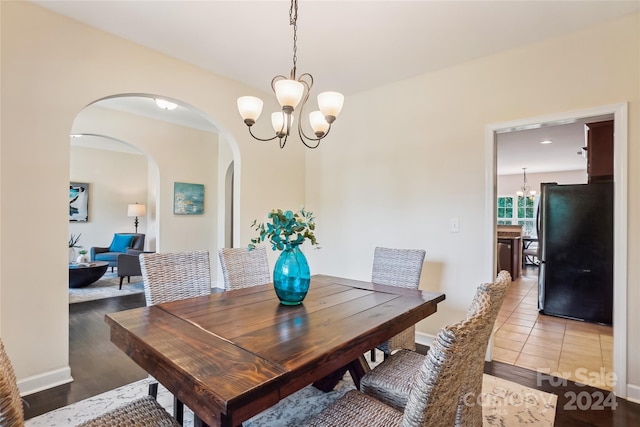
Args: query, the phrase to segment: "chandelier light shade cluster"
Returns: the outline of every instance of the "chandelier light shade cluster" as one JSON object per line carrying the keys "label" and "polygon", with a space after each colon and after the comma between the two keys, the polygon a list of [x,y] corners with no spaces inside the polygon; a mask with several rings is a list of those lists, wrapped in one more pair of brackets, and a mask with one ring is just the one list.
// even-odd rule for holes
{"label": "chandelier light shade cluster", "polygon": [[272,79],[271,86],[282,109],[281,111],[272,113],[271,120],[275,135],[270,138],[260,138],[253,134],[251,128],[256,122],[261,114],[263,107],[263,101],[259,98],[251,96],[244,96],[237,99],[238,110],[252,137],[261,141],[269,141],[279,138],[280,149],[284,147],[292,129],[294,129],[294,113],[300,104],[297,125],[299,137],[308,148],[317,148],[321,140],[327,136],[343,105],[344,96],[337,92],[324,92],[319,94],[317,98],[319,111],[314,111],[309,114],[309,123],[315,136],[308,136],[303,130],[302,113],[313,86],[313,76],[307,72],[296,78],[297,52],[297,26],[298,4],[297,0],[292,0],[289,13],[290,23],[293,27],[293,67],[288,78],[281,75],[276,76]]}
{"label": "chandelier light shade cluster", "polygon": [[526,196],[532,198],[534,198],[536,194],[536,190],[530,190],[530,188],[527,184],[526,168],[523,168],[523,184],[520,189],[520,190],[516,192],[517,195],[521,197]]}

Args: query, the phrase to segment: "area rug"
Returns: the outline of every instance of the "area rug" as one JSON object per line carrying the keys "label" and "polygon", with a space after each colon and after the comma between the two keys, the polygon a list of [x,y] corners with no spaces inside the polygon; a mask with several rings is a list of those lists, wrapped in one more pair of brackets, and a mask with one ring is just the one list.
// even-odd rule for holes
{"label": "area rug", "polygon": [[79,288],[69,288],[69,304],[113,297],[134,294],[144,292],[143,281],[141,276],[137,276],[131,277],[131,283],[128,283],[125,277],[121,291],[119,285],[120,280],[116,273],[108,271],[99,280],[88,286]]}
{"label": "area rug", "polygon": [[[485,374],[483,385],[483,396],[481,400],[483,407],[484,427],[525,425],[532,426],[553,426],[556,410],[557,396],[494,377]],[[354,387],[348,373],[332,392],[323,393],[312,386],[308,386],[286,398],[270,409],[243,423],[243,427],[275,427],[300,426],[305,419],[316,414],[326,406]],[[52,427],[76,425],[134,399],[144,396],[148,391],[148,380],[145,379],[27,420],[26,427]],[[158,402],[172,414],[173,400],[171,394],[160,385],[158,396]],[[185,408],[184,427],[193,427],[193,413]]]}

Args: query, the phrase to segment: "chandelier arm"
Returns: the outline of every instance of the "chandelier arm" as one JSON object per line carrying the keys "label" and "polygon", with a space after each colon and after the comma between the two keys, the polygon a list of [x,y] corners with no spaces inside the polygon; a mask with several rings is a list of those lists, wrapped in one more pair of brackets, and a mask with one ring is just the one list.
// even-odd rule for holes
{"label": "chandelier arm", "polygon": [[[307,91],[310,92],[313,86],[314,82],[313,76],[309,73],[304,73],[300,75],[300,76],[297,80],[301,83],[305,85],[307,87]],[[309,81],[306,81],[305,78],[308,78]]]}
{"label": "chandelier arm", "polygon": [[[318,147],[321,140],[329,133],[331,125],[325,134],[321,137],[310,137],[306,135],[302,127],[303,110],[307,102],[310,95],[310,91],[313,85],[313,76],[309,73],[305,73],[299,76],[298,81],[304,85],[306,90],[298,112],[298,133],[301,140],[305,146],[309,148],[314,149]],[[306,142],[309,141],[317,141],[315,145],[311,145]],[[306,77],[309,81],[305,80]]]}
{"label": "chandelier arm", "polygon": [[257,140],[265,142],[271,141],[278,137],[276,134],[274,137],[266,139],[260,138],[253,134],[251,127],[248,127],[249,132],[252,137]]}
{"label": "chandelier arm", "polygon": [[283,149],[286,144],[288,136],[288,134],[279,139],[279,145],[280,149]]}
{"label": "chandelier arm", "polygon": [[[331,125],[330,125],[327,131],[322,137],[318,138],[310,138],[305,135],[299,130],[299,136],[303,144],[308,148],[313,149],[318,148],[319,145],[321,140],[325,138],[329,133],[331,129]],[[306,140],[312,141],[316,141],[316,145],[310,145]]]}
{"label": "chandelier arm", "polygon": [[285,76],[281,75],[277,75],[272,79],[271,83],[271,87],[273,92],[276,93],[275,87],[275,83],[280,80],[287,80],[287,78]]}

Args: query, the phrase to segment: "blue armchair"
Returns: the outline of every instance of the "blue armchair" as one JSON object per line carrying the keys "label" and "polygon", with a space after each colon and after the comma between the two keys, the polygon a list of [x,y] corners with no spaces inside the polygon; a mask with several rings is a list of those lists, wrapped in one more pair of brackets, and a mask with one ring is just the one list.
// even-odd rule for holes
{"label": "blue armchair", "polygon": [[126,254],[130,249],[138,253],[144,250],[145,234],[137,233],[115,233],[112,241],[110,247],[91,247],[90,252],[91,261],[104,261],[108,262],[112,272],[117,265],[118,261],[118,256],[121,254]]}

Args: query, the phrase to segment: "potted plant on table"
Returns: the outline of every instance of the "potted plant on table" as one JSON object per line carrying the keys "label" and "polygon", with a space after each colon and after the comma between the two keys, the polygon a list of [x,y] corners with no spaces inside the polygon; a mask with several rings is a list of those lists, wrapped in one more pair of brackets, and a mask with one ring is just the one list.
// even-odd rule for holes
{"label": "potted plant on table", "polygon": [[278,210],[270,211],[267,217],[268,221],[264,223],[258,223],[256,219],[252,224],[252,228],[259,232],[258,236],[251,239],[249,250],[255,249],[256,245],[266,240],[270,242],[274,251],[278,250],[282,251],[275,265],[273,276],[275,292],[283,305],[297,305],[301,303],[308,292],[310,280],[310,272],[307,260],[299,246],[307,240],[313,245],[318,245],[314,234],[315,226],[313,213],[302,209],[298,212]]}
{"label": "potted plant on table", "polygon": [[80,263],[87,263],[90,261],[88,253],[88,251],[84,249],[82,249],[78,251],[79,255],[77,259],[77,262]]}

